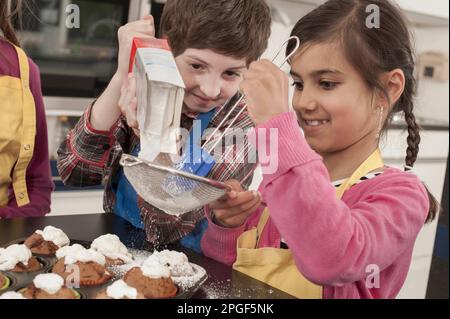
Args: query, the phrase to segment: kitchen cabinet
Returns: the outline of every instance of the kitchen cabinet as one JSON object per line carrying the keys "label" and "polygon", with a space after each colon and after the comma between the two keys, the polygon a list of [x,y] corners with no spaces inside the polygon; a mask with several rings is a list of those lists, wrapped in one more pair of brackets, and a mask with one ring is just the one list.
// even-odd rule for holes
{"label": "kitchen cabinet", "polygon": [[53,97],[45,97],[47,124],[49,143],[49,152],[51,160],[51,164],[53,180],[56,185],[56,191],[52,193],[51,216],[64,215],[74,215],[103,213],[103,190],[101,186],[94,188],[70,189],[63,186],[56,168],[56,164],[57,150],[67,128],[61,123],[61,118],[67,118],[72,127],[78,120],[84,111],[93,101],[92,99]]}
{"label": "kitchen cabinet", "polygon": [[52,193],[51,212],[49,216],[94,214],[103,213],[103,190],[81,190],[79,191],[57,191]]}

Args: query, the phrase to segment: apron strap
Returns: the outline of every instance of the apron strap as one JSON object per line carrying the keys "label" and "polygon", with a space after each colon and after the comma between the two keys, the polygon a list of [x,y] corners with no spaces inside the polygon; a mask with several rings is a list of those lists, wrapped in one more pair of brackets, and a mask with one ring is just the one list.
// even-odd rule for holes
{"label": "apron strap", "polygon": [[256,249],[259,245],[260,235],[262,234],[265,227],[269,219],[270,215],[269,209],[270,208],[266,207],[263,212],[261,216],[258,224],[256,230],[256,237],[257,235],[256,242]]}
{"label": "apron strap", "polygon": [[29,88],[29,73],[30,75],[29,67],[28,58],[25,53],[21,48],[14,45],[13,46],[15,47],[18,58],[20,71],[20,77],[22,85],[22,88],[25,89]]}
{"label": "apron strap", "polygon": [[382,158],[380,149],[378,147],[371,155],[368,159],[365,160],[355,171],[350,178],[349,178],[340,186],[336,190],[337,198],[342,199],[345,192],[359,181],[363,177],[367,174],[379,168],[384,167],[384,163]]}
{"label": "apron strap", "polygon": [[26,181],[26,171],[34,153],[36,129],[36,112],[34,99],[30,89],[29,73],[30,73],[28,58],[25,53],[21,48],[14,46],[17,52],[20,70],[20,75],[22,86],[23,121],[22,128],[22,140],[20,154],[13,173],[13,187],[18,207],[24,206],[30,203]]}

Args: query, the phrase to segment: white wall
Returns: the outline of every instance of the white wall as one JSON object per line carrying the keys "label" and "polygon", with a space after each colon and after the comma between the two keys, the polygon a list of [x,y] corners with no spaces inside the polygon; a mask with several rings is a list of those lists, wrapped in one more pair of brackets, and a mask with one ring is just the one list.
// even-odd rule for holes
{"label": "white wall", "polygon": [[412,11],[418,12],[444,18],[449,18],[449,1],[445,0],[395,0],[401,7],[407,10]]}
{"label": "white wall", "polygon": [[[444,121],[448,123],[449,115],[449,81],[448,80],[444,82],[440,82],[429,80],[423,80],[419,81],[418,92],[416,106],[416,116],[423,117],[435,120]],[[422,53],[428,51],[438,51],[446,54],[448,59],[449,51],[449,28],[416,28],[413,29],[415,39],[417,56]]]}

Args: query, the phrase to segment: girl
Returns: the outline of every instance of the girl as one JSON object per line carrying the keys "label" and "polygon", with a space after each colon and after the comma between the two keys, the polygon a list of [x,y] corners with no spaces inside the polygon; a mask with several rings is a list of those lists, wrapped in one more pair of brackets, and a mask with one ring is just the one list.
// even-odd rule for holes
{"label": "girl", "polygon": [[[208,256],[229,264],[234,264],[234,268],[300,298],[395,298],[403,285],[410,265],[415,240],[425,221],[430,221],[436,216],[437,204],[417,177],[410,171],[417,157],[420,139],[418,126],[413,115],[413,97],[415,92],[414,61],[408,29],[400,12],[387,0],[330,0],[301,19],[291,32],[301,40],[301,47],[290,61],[295,90],[293,101],[294,112],[288,112],[288,79],[277,67],[265,60],[252,64],[240,87],[246,95],[250,115],[257,126],[255,132],[258,140],[264,130],[278,130],[279,140],[262,141],[266,143],[278,142],[278,161],[278,172],[264,174],[260,190],[266,205],[251,213],[238,213],[237,207],[246,206],[246,201],[235,194],[233,198],[213,203],[207,213],[209,225],[202,242],[203,251]],[[384,165],[379,148],[379,140],[393,113],[404,113],[409,133],[405,172]],[[379,7],[381,24],[379,29],[366,27],[366,7],[374,4]],[[294,49],[289,45],[288,54]],[[305,131],[302,136],[299,126]]]}
{"label": "girl", "polygon": [[0,218],[41,216],[50,212],[50,197],[53,187],[50,170],[46,121],[40,83],[40,77],[38,68],[25,54],[20,48],[11,21],[20,11],[22,1],[15,1],[14,10],[10,13],[9,1],[1,1],[0,6],[0,29],[3,36],[0,35],[0,176]]}

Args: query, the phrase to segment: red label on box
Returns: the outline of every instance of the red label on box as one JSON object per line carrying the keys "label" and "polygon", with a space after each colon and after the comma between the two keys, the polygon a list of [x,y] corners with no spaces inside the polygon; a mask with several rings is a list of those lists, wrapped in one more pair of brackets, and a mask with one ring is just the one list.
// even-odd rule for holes
{"label": "red label on box", "polygon": [[146,38],[135,38],[134,37],[130,56],[129,73],[133,72],[135,57],[138,49],[141,48],[153,48],[167,50],[167,51],[171,51],[171,49],[167,40],[166,39]]}

